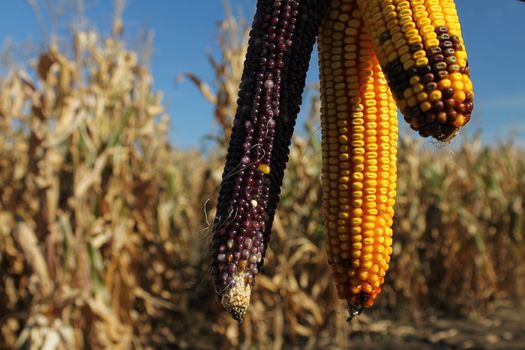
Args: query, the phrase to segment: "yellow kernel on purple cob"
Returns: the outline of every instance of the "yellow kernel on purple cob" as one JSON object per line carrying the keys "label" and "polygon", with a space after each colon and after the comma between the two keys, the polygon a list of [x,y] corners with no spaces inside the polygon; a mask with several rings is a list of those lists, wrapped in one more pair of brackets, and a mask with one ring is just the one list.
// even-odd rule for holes
{"label": "yellow kernel on purple cob", "polygon": [[271,169],[269,165],[267,164],[262,163],[258,165],[257,169],[261,171],[265,174],[267,175],[269,174]]}
{"label": "yellow kernel on purple cob", "polygon": [[[318,40],[321,92],[322,156],[323,217],[327,233],[327,249],[330,266],[335,278],[339,297],[347,300],[351,318],[359,313],[363,308],[370,307],[380,292],[392,250],[392,239],[393,208],[395,201],[397,165],[397,108],[372,46],[371,40],[364,27],[362,17],[355,0],[332,0],[322,23]],[[334,39],[334,34],[343,30],[346,34],[344,42]],[[355,55],[338,55],[337,52],[355,52]]]}
{"label": "yellow kernel on purple cob", "polygon": [[434,1],[404,0],[385,1],[381,0],[356,0],[363,15],[365,25],[371,34],[373,45],[397,103],[407,122],[424,137],[431,136],[442,141],[448,140],[457,134],[459,128],[469,121],[473,110],[473,93],[468,62],[454,0],[438,0]]}

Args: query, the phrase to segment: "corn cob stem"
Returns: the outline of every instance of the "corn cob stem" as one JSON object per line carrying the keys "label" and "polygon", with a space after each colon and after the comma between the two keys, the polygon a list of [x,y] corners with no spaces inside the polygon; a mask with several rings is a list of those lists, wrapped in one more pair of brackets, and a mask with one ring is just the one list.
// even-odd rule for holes
{"label": "corn cob stem", "polygon": [[212,256],[211,269],[215,288],[222,305],[237,321],[242,321],[249,304],[251,290],[255,277],[262,265],[269,238],[288,154],[288,149],[300,103],[310,56],[317,32],[323,0],[259,0],[250,35],[249,45],[240,89],[237,109],[218,201],[217,213],[214,224],[211,252]]}

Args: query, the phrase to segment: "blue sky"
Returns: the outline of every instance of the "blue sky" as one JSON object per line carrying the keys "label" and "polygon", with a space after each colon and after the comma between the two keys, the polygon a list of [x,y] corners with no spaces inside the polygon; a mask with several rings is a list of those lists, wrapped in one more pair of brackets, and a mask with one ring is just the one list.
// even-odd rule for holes
{"label": "blue sky", "polygon": [[[212,106],[203,99],[190,82],[176,82],[176,77],[185,72],[192,72],[211,84],[213,80],[213,73],[206,59],[206,53],[210,52],[218,58],[217,36],[217,24],[224,16],[223,2],[219,0],[127,0],[124,15],[127,42],[132,49],[139,34],[151,30],[154,36],[151,66],[155,82],[155,88],[164,92],[164,102],[171,117],[170,139],[175,145],[186,148],[203,146],[203,136],[215,131],[212,117]],[[525,146],[525,45],[521,37],[525,31],[525,4],[515,0],[456,0],[467,47],[476,96],[474,113],[468,128],[470,132],[481,131],[483,140],[490,143],[512,135]],[[38,17],[25,0],[3,0],[0,15],[0,42],[4,45],[9,42],[15,43],[16,59],[20,61],[33,57],[42,44],[27,52],[23,43],[31,42],[38,43],[49,38],[49,23],[54,22],[59,33],[66,31],[71,20],[79,21],[72,12],[73,6],[66,6],[65,13],[58,21],[49,21],[44,4],[49,1],[37,1],[43,8],[44,26],[40,24]],[[84,13],[89,27],[94,27],[108,34],[113,14],[113,0],[84,0]],[[234,12],[250,20],[255,9],[255,0],[228,0]],[[313,56],[308,78],[309,83],[318,80],[317,58]],[[53,0],[54,3],[77,3],[73,0]]]}

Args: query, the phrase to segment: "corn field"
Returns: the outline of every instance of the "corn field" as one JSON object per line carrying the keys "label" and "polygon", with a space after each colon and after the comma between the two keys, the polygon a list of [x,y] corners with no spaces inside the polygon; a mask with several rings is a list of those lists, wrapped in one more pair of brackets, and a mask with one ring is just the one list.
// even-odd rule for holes
{"label": "corn field", "polygon": [[33,69],[15,69],[0,79],[0,348],[55,349],[123,349],[212,348],[277,349],[284,348],[331,349],[348,347],[350,334],[368,330],[380,319],[419,322],[434,310],[460,316],[486,313],[499,301],[514,301],[525,296],[525,152],[509,143],[495,146],[483,146],[480,137],[462,139],[461,144],[439,148],[406,135],[400,139],[398,194],[394,227],[395,234],[392,267],[376,307],[347,325],[345,307],[337,298],[325,256],[325,234],[321,219],[321,150],[318,126],[318,96],[302,104],[310,113],[293,142],[283,190],[264,269],[257,280],[250,309],[242,325],[230,319],[215,299],[208,274],[208,249],[214,208],[246,49],[247,31],[240,21],[228,16],[221,24],[221,57],[209,57],[217,78],[208,84],[199,79],[197,72],[186,75],[215,107],[214,118],[220,130],[215,136],[218,152],[181,151],[172,145],[167,135],[169,122],[160,93],[153,90],[151,72],[116,34],[105,39],[95,32],[74,32],[71,54],[54,45],[38,57]]}

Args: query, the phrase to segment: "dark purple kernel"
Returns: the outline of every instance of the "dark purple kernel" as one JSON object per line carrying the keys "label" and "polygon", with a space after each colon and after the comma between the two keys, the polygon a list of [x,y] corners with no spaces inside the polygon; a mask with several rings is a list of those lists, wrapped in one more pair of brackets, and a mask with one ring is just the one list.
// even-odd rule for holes
{"label": "dark purple kernel", "polygon": [[407,76],[410,77],[414,76],[418,74],[418,69],[414,67],[412,67],[407,70]]}
{"label": "dark purple kernel", "polygon": [[391,38],[391,36],[389,32],[387,31],[385,32],[384,32],[380,35],[379,39],[380,43],[381,44],[385,43],[387,40]]}
{"label": "dark purple kernel", "polygon": [[453,88],[448,88],[442,91],[442,95],[444,99],[448,99],[452,97],[454,93],[454,92]]}
{"label": "dark purple kernel", "polygon": [[430,66],[426,65],[418,68],[418,72],[420,75],[424,75],[430,73],[431,73],[432,70]]}

